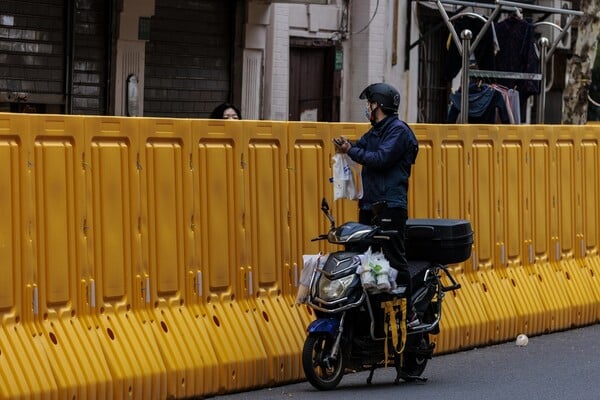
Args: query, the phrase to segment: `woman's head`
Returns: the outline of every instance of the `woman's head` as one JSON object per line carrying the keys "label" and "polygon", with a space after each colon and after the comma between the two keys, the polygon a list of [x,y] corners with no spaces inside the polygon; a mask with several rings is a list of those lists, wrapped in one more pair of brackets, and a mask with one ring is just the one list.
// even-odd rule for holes
{"label": "woman's head", "polygon": [[240,110],[232,104],[225,102],[216,107],[212,112],[210,116],[211,119],[242,119]]}

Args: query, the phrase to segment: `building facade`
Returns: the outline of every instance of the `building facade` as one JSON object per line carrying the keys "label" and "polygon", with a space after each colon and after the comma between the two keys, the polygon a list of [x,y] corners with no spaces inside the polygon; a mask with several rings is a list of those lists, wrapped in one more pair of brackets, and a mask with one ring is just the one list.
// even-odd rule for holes
{"label": "building facade", "polygon": [[[243,119],[326,121],[364,121],[364,102],[357,98],[363,88],[372,82],[385,81],[397,87],[401,93],[400,117],[411,122],[445,123],[449,95],[457,84],[443,78],[448,58],[449,31],[435,2],[387,0],[83,0],[4,0],[0,6],[0,111],[74,114],[206,118],[217,104],[228,101],[240,106]],[[560,106],[561,78],[569,46],[561,46],[552,61],[553,81],[550,85],[548,110]],[[450,17],[466,9],[459,5],[444,5]],[[468,11],[485,16],[491,12],[489,7],[470,7]]]}

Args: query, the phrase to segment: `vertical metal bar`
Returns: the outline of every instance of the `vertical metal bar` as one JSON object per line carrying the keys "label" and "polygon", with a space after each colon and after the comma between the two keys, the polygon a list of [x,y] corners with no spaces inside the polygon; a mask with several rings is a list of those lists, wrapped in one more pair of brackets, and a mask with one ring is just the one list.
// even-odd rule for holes
{"label": "vertical metal bar", "polygon": [[468,118],[469,108],[468,104],[469,96],[469,69],[470,47],[470,41],[472,37],[472,31],[466,29],[461,32],[462,44],[463,48],[462,57],[462,65],[461,84],[462,88],[461,95],[461,117],[459,122],[463,124],[468,123]]}
{"label": "vertical metal bar", "polygon": [[540,54],[540,63],[541,61],[540,70],[541,77],[540,84],[540,92],[538,100],[537,119],[538,124],[543,124],[545,119],[545,109],[546,87],[546,67],[547,59],[546,55],[549,42],[546,37],[542,37],[539,41],[541,49]]}
{"label": "vertical metal bar", "polygon": [[96,291],[95,287],[96,285],[95,280],[92,280],[90,283],[90,288],[89,301],[90,307],[95,308],[96,306]]}

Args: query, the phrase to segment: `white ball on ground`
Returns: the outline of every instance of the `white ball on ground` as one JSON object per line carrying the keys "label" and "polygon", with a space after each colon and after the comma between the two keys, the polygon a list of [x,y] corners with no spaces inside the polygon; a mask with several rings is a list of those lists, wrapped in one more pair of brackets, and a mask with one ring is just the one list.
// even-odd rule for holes
{"label": "white ball on ground", "polygon": [[520,347],[527,346],[528,342],[528,338],[527,335],[523,334],[519,334],[516,339],[515,345],[520,346]]}

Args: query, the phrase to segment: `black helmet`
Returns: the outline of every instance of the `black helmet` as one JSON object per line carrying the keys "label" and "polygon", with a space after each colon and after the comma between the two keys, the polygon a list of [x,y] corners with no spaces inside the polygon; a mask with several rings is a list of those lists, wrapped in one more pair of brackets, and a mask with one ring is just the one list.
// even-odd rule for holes
{"label": "black helmet", "polygon": [[394,87],[386,83],[374,83],[365,88],[359,96],[360,99],[366,99],[371,102],[375,102],[387,113],[398,114],[398,110],[400,102],[400,94]]}

